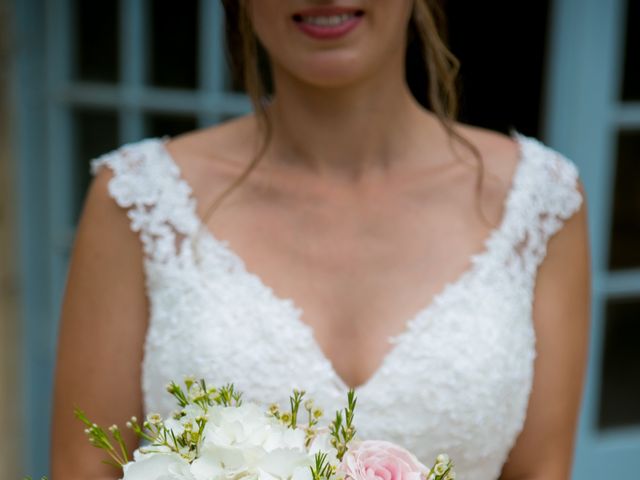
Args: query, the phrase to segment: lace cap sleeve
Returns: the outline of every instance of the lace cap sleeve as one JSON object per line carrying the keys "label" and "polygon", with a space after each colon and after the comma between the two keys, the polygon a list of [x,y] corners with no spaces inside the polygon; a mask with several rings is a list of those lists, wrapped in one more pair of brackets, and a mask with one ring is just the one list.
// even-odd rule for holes
{"label": "lace cap sleeve", "polygon": [[92,159],[89,166],[93,176],[106,166],[114,173],[108,184],[108,192],[118,205],[126,210],[132,230],[139,233],[146,258],[164,262],[176,254],[180,239],[190,235],[196,230],[196,220],[194,216],[194,206],[189,187],[180,177],[180,173],[176,164],[168,159],[164,151],[163,138],[149,138],[140,141],[125,144],[116,149]]}
{"label": "lace cap sleeve", "polygon": [[528,147],[527,156],[528,168],[524,177],[521,195],[519,199],[517,221],[520,225],[513,230],[518,232],[516,244],[527,269],[534,272],[546,255],[548,241],[580,207],[583,202],[583,196],[579,187],[579,170],[575,163],[564,155],[532,137],[527,137]]}

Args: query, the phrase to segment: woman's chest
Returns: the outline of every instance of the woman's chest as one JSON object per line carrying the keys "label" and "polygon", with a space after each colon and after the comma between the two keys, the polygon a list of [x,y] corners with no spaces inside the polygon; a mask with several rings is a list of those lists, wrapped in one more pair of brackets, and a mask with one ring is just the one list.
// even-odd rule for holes
{"label": "woman's chest", "polygon": [[[225,222],[225,217],[220,217],[224,228],[216,230],[222,238],[230,238],[232,247],[221,253],[242,262],[240,275],[222,280],[214,273],[220,271],[220,266],[214,263],[210,269],[215,275],[200,277],[200,282],[214,290],[226,282],[231,290],[247,295],[238,285],[247,277],[271,291],[273,297],[287,300],[298,312],[293,315],[297,322],[307,325],[313,332],[314,341],[324,355],[331,359],[334,368],[349,386],[362,384],[370,377],[390,350],[389,337],[398,335],[405,330],[407,323],[422,313],[447,284],[455,281],[468,269],[470,255],[482,249],[482,236],[471,227],[460,235],[460,226],[439,223],[437,218],[423,221],[413,211],[413,220],[398,218],[403,209],[393,209],[395,216],[375,218],[373,212],[363,213],[358,220],[356,213],[343,213],[331,221],[314,211],[306,220],[294,215],[277,217],[273,214],[265,215],[266,220]],[[252,231],[235,231],[241,226],[250,226]],[[207,235],[206,260],[211,260]],[[229,292],[215,292],[217,296],[231,295]],[[430,228],[431,223],[439,224],[439,228]],[[448,215],[457,219],[461,215]]]}
{"label": "woman's chest", "polygon": [[[396,440],[426,459],[444,449],[464,462],[490,456],[501,458],[519,430],[525,413],[533,373],[534,345],[535,336],[530,319],[530,302],[524,289],[520,290],[497,277],[491,282],[488,272],[477,271],[449,285],[398,334],[391,338],[388,351],[370,377],[356,391],[360,402],[358,423],[362,436]],[[348,388],[335,366],[319,345],[312,329],[301,320],[299,309],[289,300],[280,298],[256,277],[223,261],[206,284],[194,274],[174,268],[150,272],[151,317],[146,341],[143,374],[145,410],[166,413],[173,407],[163,388],[168,381],[192,374],[218,386],[232,381],[252,400],[285,404],[292,388],[305,389],[327,412],[343,406]]]}

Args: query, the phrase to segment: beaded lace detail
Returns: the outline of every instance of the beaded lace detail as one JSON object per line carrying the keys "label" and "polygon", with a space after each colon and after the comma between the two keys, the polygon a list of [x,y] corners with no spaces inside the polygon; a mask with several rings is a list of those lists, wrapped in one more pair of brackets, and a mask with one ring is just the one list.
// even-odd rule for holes
{"label": "beaded lace detail", "polygon": [[[393,440],[411,450],[427,464],[442,450],[454,457],[458,478],[473,480],[497,479],[524,422],[533,379],[535,339],[532,317],[533,294],[537,270],[546,253],[547,241],[582,204],[576,164],[536,139],[512,130],[511,134],[520,144],[520,157],[505,204],[502,221],[486,239],[483,250],[471,257],[471,266],[454,281],[447,283],[428,305],[407,322],[405,331],[388,339],[394,345],[374,374],[356,390],[359,401],[356,424],[361,437]],[[145,412],[155,411],[168,415],[174,405],[163,389],[168,381],[189,374],[208,379],[214,385],[233,381],[251,401],[274,400],[286,404],[288,393],[295,387],[306,390],[328,412],[343,406],[348,388],[317,344],[311,327],[301,321],[302,311],[291,298],[280,297],[257,275],[248,271],[242,258],[201,224],[192,192],[165,146],[166,136],[131,142],[92,160],[92,174],[107,166],[113,171],[108,192],[127,213],[142,242],[150,310],[142,375]]]}

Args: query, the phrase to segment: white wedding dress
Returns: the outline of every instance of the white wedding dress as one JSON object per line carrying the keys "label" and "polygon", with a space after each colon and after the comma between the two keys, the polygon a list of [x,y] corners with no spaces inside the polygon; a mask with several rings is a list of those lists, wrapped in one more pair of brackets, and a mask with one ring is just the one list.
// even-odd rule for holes
{"label": "white wedding dress", "polygon": [[[524,423],[532,382],[535,351],[532,305],[537,268],[544,257],[548,240],[579,207],[583,199],[577,187],[578,171],[573,162],[536,139],[512,130],[510,135],[520,143],[520,157],[506,201],[502,221],[486,240],[483,250],[472,257],[471,267],[453,282],[447,283],[432,302],[406,323],[406,331],[388,340],[394,344],[374,375],[356,391],[358,402],[355,423],[361,438],[389,439],[411,450],[425,463],[431,463],[438,452],[447,452],[455,460],[458,478],[470,480],[496,480]],[[191,240],[201,226],[190,189],[164,144],[167,136],[134,141],[92,160],[93,174],[106,165],[114,172],[108,190],[117,203],[128,211],[132,229],[139,233],[144,248],[150,315],[141,380],[145,412],[170,413],[175,407],[172,397],[164,391],[167,382],[192,374],[217,385],[234,382],[247,400],[287,402],[292,387],[303,389],[329,412],[345,406],[347,387],[319,347],[311,328],[301,321],[301,310],[291,299],[278,297],[257,275],[247,270],[243,260],[222,240],[205,228],[196,257]]]}

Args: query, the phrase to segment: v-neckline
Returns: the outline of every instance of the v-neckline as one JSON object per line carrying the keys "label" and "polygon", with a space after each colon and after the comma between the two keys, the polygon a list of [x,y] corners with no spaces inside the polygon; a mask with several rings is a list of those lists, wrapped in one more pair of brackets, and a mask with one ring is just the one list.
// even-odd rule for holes
{"label": "v-neckline", "polygon": [[325,363],[333,380],[342,393],[352,388],[358,394],[370,387],[387,367],[390,362],[398,353],[405,337],[410,336],[419,321],[430,316],[434,309],[441,304],[457,290],[463,287],[467,281],[475,275],[483,261],[491,256],[494,246],[505,232],[513,211],[513,206],[523,180],[523,173],[527,158],[526,144],[528,137],[512,127],[508,135],[518,143],[518,157],[516,166],[512,175],[510,185],[503,201],[502,215],[498,225],[491,230],[484,240],[482,249],[469,257],[469,265],[454,279],[445,283],[432,297],[429,302],[406,320],[403,329],[398,333],[387,337],[387,341],[393,345],[383,356],[378,365],[369,375],[365,381],[355,386],[349,386],[336,369],[334,364],[317,341],[314,328],[303,320],[304,310],[293,298],[278,295],[270,285],[259,274],[248,269],[243,257],[230,246],[229,240],[218,238],[197,214],[197,200],[190,185],[184,177],[181,169],[166,145],[172,136],[168,135],[151,138],[158,143],[160,152],[173,169],[177,180],[186,192],[191,203],[191,213],[194,218],[197,232],[202,232],[205,239],[222,252],[236,264],[236,274],[251,278],[255,283],[271,300],[291,311],[292,327],[301,329],[306,333],[313,348],[321,361]]}

